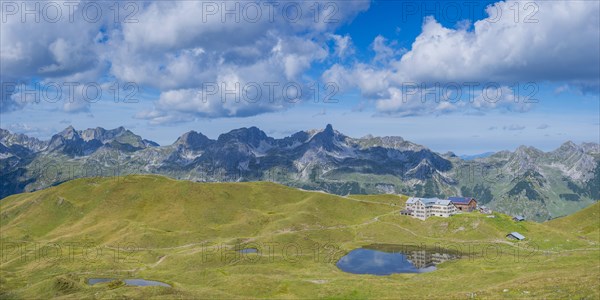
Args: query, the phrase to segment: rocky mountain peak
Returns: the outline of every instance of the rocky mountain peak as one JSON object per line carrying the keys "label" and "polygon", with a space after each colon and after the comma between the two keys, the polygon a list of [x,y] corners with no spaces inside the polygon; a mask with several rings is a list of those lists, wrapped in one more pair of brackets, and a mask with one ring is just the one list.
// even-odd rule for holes
{"label": "rocky mountain peak", "polygon": [[245,143],[253,146],[254,147],[259,147],[262,141],[272,144],[274,139],[267,136],[265,132],[256,127],[253,126],[249,128],[245,128],[236,129],[224,134],[221,134],[218,138],[218,142],[224,143],[229,142],[236,142],[234,141]]}
{"label": "rocky mountain peak", "polygon": [[325,129],[313,135],[311,142],[317,146],[321,146],[328,151],[341,150],[346,137],[342,134],[334,130],[331,124],[327,124]]}
{"label": "rocky mountain peak", "polygon": [[65,139],[73,140],[74,139],[79,139],[80,137],[79,133],[78,133],[72,125],[69,125],[69,126],[59,133],[58,135]]}
{"label": "rocky mountain peak", "polygon": [[[513,152],[504,151],[468,162],[450,152],[441,156],[425,147],[397,137],[375,137],[353,138],[345,136],[328,124],[325,128],[298,132],[282,139],[273,139],[256,127],[241,128],[222,134],[215,142],[197,131],[190,131],[180,136],[173,145],[154,149],[147,148],[157,145],[122,127],[109,130],[100,127],[78,131],[71,126],[53,136],[49,147],[44,151],[29,151],[30,146],[19,146],[30,142],[25,135],[12,134],[6,130],[0,130],[0,162],[6,162],[15,176],[6,181],[8,187],[16,187],[0,195],[7,195],[29,188],[45,187],[54,183],[27,184],[36,178],[26,177],[35,172],[21,173],[20,169],[27,170],[31,158],[44,161],[46,154],[54,160],[69,161],[79,167],[100,161],[99,166],[111,171],[116,166],[144,166],[142,171],[193,180],[221,181],[236,180],[263,180],[280,171],[291,175],[285,178],[291,185],[308,187],[342,194],[371,192],[381,185],[392,187],[401,180],[403,184],[396,187],[395,192],[434,196],[455,195],[460,193],[486,195],[487,201],[498,208],[507,207],[502,199],[520,195],[538,203],[549,200],[569,206],[573,201],[592,201],[597,190],[596,179],[600,173],[599,160],[592,153],[598,153],[598,144],[592,143],[577,145],[569,141],[553,152],[546,153],[532,147],[521,146]],[[483,180],[475,173],[485,169],[488,176]],[[377,180],[376,186],[372,185],[373,179]]]}
{"label": "rocky mountain peak", "polygon": [[25,148],[32,152],[37,152],[41,151],[47,147],[48,143],[47,141],[43,141],[33,137],[30,137],[24,134],[16,133],[12,133],[5,129],[0,129],[0,143],[4,145],[9,147],[15,145],[17,145]]}
{"label": "rocky mountain peak", "polygon": [[525,156],[535,158],[533,157],[539,156],[544,154],[544,152],[534,147],[521,145],[516,149],[514,153],[516,156],[523,157]]}
{"label": "rocky mountain peak", "polygon": [[561,145],[556,151],[568,152],[575,151],[580,151],[582,150],[580,146],[569,140]]}
{"label": "rocky mountain peak", "polygon": [[565,148],[578,149],[581,147],[572,141],[570,140],[569,140],[565,142],[558,148]]}
{"label": "rocky mountain peak", "polygon": [[77,131],[71,125],[51,138],[47,151],[58,151],[70,156],[81,156],[88,155],[103,147],[107,147],[130,152],[145,148],[149,146],[155,146],[159,145],[151,141],[144,140],[139,136],[121,126],[115,129],[107,130],[101,127],[91,128],[81,131]]}
{"label": "rocky mountain peak", "polygon": [[185,148],[194,150],[198,150],[206,146],[213,141],[201,133],[192,130],[184,134],[177,139],[174,144],[181,146]]}
{"label": "rocky mountain peak", "polygon": [[94,140],[92,139],[97,139],[101,140],[104,135],[106,131],[104,128],[98,127],[94,129],[87,129],[82,131],[81,136],[85,141]]}
{"label": "rocky mountain peak", "polygon": [[581,146],[584,151],[585,152],[589,154],[600,154],[600,144],[596,143],[582,143]]}
{"label": "rocky mountain peak", "polygon": [[457,157],[457,156],[454,152],[450,151],[445,152],[447,153],[442,154],[443,157],[448,157],[450,158]]}

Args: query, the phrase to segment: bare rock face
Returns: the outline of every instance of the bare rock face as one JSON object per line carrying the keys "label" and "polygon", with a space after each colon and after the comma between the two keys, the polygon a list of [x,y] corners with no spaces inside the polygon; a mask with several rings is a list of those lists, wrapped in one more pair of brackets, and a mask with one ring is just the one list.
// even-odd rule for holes
{"label": "bare rock face", "polygon": [[[79,131],[70,126],[45,141],[0,129],[0,165],[3,171],[0,198],[16,193],[44,188],[60,182],[80,177],[125,175],[142,173],[161,174],[175,178],[199,181],[240,181],[269,180],[296,187],[321,190],[337,194],[358,193],[398,193],[424,197],[469,196],[478,198],[482,204],[503,212],[522,210],[526,217],[541,220],[567,213],[570,206],[573,211],[598,198],[600,147],[594,143],[575,144],[569,141],[553,151],[545,152],[533,147],[522,146],[513,151],[503,151],[463,159],[450,152],[442,155],[397,136],[352,138],[343,134],[328,124],[324,128],[302,131],[277,140],[256,127],[236,129],[222,134],[215,140],[195,131],[184,133],[171,145],[162,146],[145,139],[122,127],[109,130],[100,127]],[[38,169],[49,162],[57,166],[69,166],[69,170],[60,170],[58,178],[48,178]],[[567,207],[566,211],[559,211],[556,207]]]}

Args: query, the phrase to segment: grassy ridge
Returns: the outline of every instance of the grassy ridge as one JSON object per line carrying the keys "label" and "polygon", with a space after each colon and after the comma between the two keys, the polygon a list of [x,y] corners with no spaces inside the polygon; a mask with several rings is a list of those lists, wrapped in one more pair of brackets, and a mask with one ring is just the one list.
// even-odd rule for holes
{"label": "grassy ridge", "polygon": [[267,231],[296,230],[306,226],[317,228],[338,225],[347,225],[359,221],[366,221],[372,213],[384,213],[388,211],[386,207],[366,202],[339,201],[339,197],[321,193],[309,193],[267,182],[249,183],[219,183],[199,184],[186,181],[176,181],[164,177],[138,176],[120,180],[108,179],[79,179],[35,193],[9,197],[2,201],[2,231],[4,235],[24,240],[44,238],[50,240],[61,237],[82,238],[89,235],[100,243],[136,242],[145,247],[157,247],[179,243],[189,243],[200,240],[236,236],[255,236]]}
{"label": "grassy ridge", "polygon": [[568,216],[559,218],[546,222],[547,225],[554,228],[568,231],[580,237],[584,237],[591,240],[600,241],[600,228],[599,224],[600,216],[600,203],[597,203],[581,210],[580,211]]}
{"label": "grassy ridge", "polygon": [[[473,296],[518,298],[523,297],[599,297],[598,282],[600,264],[598,203],[574,215],[541,224],[532,222],[514,222],[507,215],[497,214],[492,219],[478,213],[467,213],[448,218],[433,218],[423,221],[398,215],[407,198],[391,195],[352,195],[345,197],[299,190],[267,182],[239,183],[195,183],[156,176],[132,176],[121,178],[80,179],[37,192],[11,196],[0,201],[0,230],[3,252],[0,264],[0,298],[111,298],[120,297],[143,298],[263,298],[267,297],[286,298],[461,298]],[[466,253],[468,257],[440,265],[437,271],[425,274],[398,274],[384,277],[347,274],[337,269],[335,262],[349,250],[371,244],[392,244],[439,245]],[[85,280],[92,277],[125,278],[143,278],[170,283],[174,288],[150,287],[129,287],[106,284],[87,286]],[[63,254],[50,259],[36,253],[34,245],[41,249],[46,245],[61,245]],[[528,238],[522,242],[509,241],[504,236],[510,231],[518,231]],[[234,250],[245,247],[259,248],[260,254],[241,255]]]}

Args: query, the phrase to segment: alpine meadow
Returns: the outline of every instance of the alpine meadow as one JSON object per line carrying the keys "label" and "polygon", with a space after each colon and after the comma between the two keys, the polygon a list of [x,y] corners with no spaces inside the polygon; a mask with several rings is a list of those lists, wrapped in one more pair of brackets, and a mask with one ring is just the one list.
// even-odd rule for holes
{"label": "alpine meadow", "polygon": [[110,1],[0,0],[0,299],[600,299],[600,2],[585,0],[432,0],[428,1],[320,0],[238,0]]}

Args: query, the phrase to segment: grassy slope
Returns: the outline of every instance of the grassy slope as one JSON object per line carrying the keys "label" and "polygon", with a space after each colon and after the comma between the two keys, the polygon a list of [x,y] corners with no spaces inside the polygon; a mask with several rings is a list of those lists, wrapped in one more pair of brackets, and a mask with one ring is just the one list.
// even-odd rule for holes
{"label": "grassy slope", "polygon": [[[491,219],[477,213],[464,214],[448,218],[431,218],[424,222],[398,214],[407,198],[390,195],[339,197],[323,193],[302,191],[270,183],[221,183],[201,184],[155,176],[133,176],[124,178],[80,179],[38,192],[11,196],[0,202],[0,220],[3,255],[0,264],[0,298],[24,298],[41,297],[84,298],[145,297],[184,298],[210,297],[225,298],[269,297],[286,298],[393,298],[404,297],[461,298],[472,296],[517,298],[522,297],[600,297],[598,281],[600,264],[598,203],[574,215],[542,224],[530,222],[516,223],[500,213]],[[439,245],[469,254],[469,258],[443,263],[437,271],[425,274],[400,274],[383,277],[342,273],[334,266],[337,259],[353,248],[375,243]],[[142,278],[172,283],[173,288],[145,287],[111,287],[107,283],[88,287],[83,283],[89,277]],[[63,247],[60,259],[36,258],[34,249],[53,242]],[[263,254],[241,256],[234,251],[237,244],[259,248]],[[526,242],[509,242],[503,235],[516,230],[528,237]],[[84,251],[84,245],[94,245],[93,251]]]}
{"label": "grassy slope", "polygon": [[575,234],[581,238],[586,238],[591,240],[600,241],[600,202],[595,202],[597,203],[568,216],[559,218],[545,222],[549,226],[558,229],[566,229]]}

